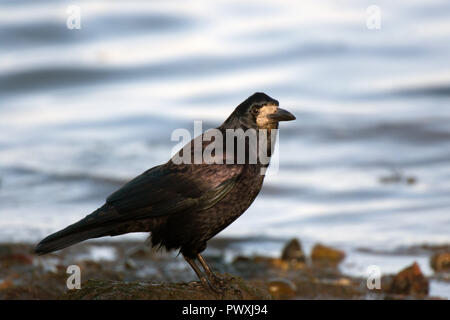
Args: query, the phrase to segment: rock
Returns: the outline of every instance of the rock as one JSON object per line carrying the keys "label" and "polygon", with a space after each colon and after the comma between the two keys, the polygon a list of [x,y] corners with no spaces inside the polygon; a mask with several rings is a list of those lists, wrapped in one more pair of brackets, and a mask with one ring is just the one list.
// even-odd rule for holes
{"label": "rock", "polygon": [[327,265],[335,266],[341,262],[345,257],[345,253],[343,251],[328,247],[321,244],[316,244],[313,248],[311,255],[311,258],[314,263],[317,263]]}
{"label": "rock", "polygon": [[[288,261],[278,258],[269,258],[267,259],[268,265],[269,267],[276,268],[285,271],[289,270],[291,267],[291,263]],[[296,264],[294,260],[292,266],[293,266]]]}
{"label": "rock", "polygon": [[286,279],[280,279],[273,279],[269,281],[268,286],[269,293],[271,294],[274,299],[286,299],[293,298],[296,294],[296,289],[297,291],[296,285],[292,282]]}
{"label": "rock", "polygon": [[305,256],[303,252],[302,247],[298,239],[294,238],[287,243],[283,249],[281,257],[281,259],[290,262],[305,262]]}
{"label": "rock", "polygon": [[426,277],[422,274],[421,270],[418,264],[415,262],[414,264],[404,269],[397,274],[392,280],[387,290],[388,293],[407,295],[428,295],[429,289],[429,282]]}
{"label": "rock", "polygon": [[9,280],[0,281],[0,290],[9,289],[7,288],[13,287],[13,283],[12,281],[8,279]]}
{"label": "rock", "polygon": [[219,295],[210,290],[204,288],[200,282],[180,283],[161,283],[139,282],[124,282],[104,280],[89,280],[81,285],[81,290],[71,290],[67,292],[63,299],[76,300],[166,300],[177,300],[222,299],[231,300],[242,299],[246,300],[263,299],[271,299],[270,293],[261,287],[254,286],[240,278],[226,274],[220,276],[224,282],[223,291],[223,295]]}
{"label": "rock", "polygon": [[264,265],[266,267],[271,268],[275,268],[283,270],[288,270],[289,268],[289,263],[279,258],[275,258],[262,256],[254,256],[252,260],[248,261],[251,263]]}
{"label": "rock", "polygon": [[437,253],[432,256],[431,259],[430,263],[433,270],[437,272],[450,272],[450,252],[446,252],[444,253]]}
{"label": "rock", "polygon": [[262,264],[269,268],[274,268],[279,269],[285,271],[290,270],[294,270],[303,269],[306,265],[302,262],[296,262],[295,260],[289,261],[284,260],[280,258],[274,258],[262,256],[255,256],[252,260],[248,261],[251,263],[260,264]]}

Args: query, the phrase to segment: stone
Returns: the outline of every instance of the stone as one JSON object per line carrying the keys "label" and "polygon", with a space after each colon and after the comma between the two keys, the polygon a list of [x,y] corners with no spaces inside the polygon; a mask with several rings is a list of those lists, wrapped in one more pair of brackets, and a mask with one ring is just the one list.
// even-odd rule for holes
{"label": "stone", "polygon": [[13,287],[13,283],[10,279],[6,280],[0,281],[0,290],[3,290],[8,288]]}
{"label": "stone", "polygon": [[431,259],[430,263],[432,268],[435,272],[450,272],[450,252],[446,252],[444,253],[437,253],[432,256]]}
{"label": "stone", "polygon": [[271,299],[269,292],[264,288],[242,279],[228,274],[221,274],[220,277],[224,283],[221,286],[222,294],[217,294],[210,290],[205,288],[200,282],[182,283],[162,283],[140,282],[124,282],[105,280],[92,280],[82,283],[80,290],[70,290],[61,298],[72,300],[172,300],[213,300],[217,299],[232,300],[262,300]]}
{"label": "stone", "polygon": [[316,244],[313,248],[311,255],[311,260],[315,263],[330,265],[334,266],[338,264],[345,258],[345,254],[343,251],[322,245],[323,244]]}
{"label": "stone", "polygon": [[298,239],[294,238],[294,239],[290,240],[285,246],[282,251],[281,259],[290,262],[305,262],[305,256],[303,252],[302,247]]}
{"label": "stone", "polygon": [[398,294],[405,295],[428,295],[429,291],[429,283],[428,279],[424,276],[418,264],[415,261],[414,264],[400,271],[392,280],[387,290],[388,293]]}
{"label": "stone", "polygon": [[280,278],[278,279],[273,279],[269,281],[268,286],[268,290],[274,299],[286,299],[293,298],[296,294],[296,285],[292,282],[286,279],[282,279]]}

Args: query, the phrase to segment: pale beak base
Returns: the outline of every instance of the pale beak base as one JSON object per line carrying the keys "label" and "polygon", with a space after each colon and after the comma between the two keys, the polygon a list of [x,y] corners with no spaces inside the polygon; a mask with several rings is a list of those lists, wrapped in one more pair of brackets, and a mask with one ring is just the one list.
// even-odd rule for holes
{"label": "pale beak base", "polygon": [[270,119],[278,122],[281,121],[291,121],[296,119],[296,117],[292,114],[286,110],[279,108],[276,109],[278,110],[274,113],[268,115],[268,119],[269,117]]}

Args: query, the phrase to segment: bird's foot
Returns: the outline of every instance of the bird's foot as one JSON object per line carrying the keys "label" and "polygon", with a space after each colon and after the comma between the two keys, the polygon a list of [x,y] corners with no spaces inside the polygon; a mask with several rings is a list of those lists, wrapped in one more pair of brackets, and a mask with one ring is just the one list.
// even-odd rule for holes
{"label": "bird's foot", "polygon": [[224,299],[225,292],[226,290],[221,286],[217,286],[217,284],[213,284],[212,282],[205,278],[204,277],[201,281],[204,288],[211,291],[220,298]]}
{"label": "bird's foot", "polygon": [[203,286],[206,290],[210,290],[216,294],[222,296],[224,293],[224,289],[223,291],[222,287],[218,287],[212,283],[209,279],[205,277],[201,277],[200,280]]}
{"label": "bird's foot", "polygon": [[210,282],[217,286],[221,287],[221,288],[225,287],[225,282],[223,278],[219,276],[212,272],[209,274],[209,278]]}
{"label": "bird's foot", "polygon": [[221,298],[224,298],[225,293],[230,289],[223,278],[219,276],[212,272],[208,275],[208,277],[210,285],[213,289],[211,289],[221,296]]}

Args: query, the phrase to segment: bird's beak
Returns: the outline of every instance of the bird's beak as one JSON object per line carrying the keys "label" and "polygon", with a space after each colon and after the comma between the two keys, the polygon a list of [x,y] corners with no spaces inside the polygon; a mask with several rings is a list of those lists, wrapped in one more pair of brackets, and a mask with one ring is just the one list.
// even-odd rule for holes
{"label": "bird's beak", "polygon": [[268,118],[275,121],[288,121],[295,120],[296,118],[294,115],[287,111],[283,109],[279,108],[277,108],[276,112],[273,113],[268,115]]}

